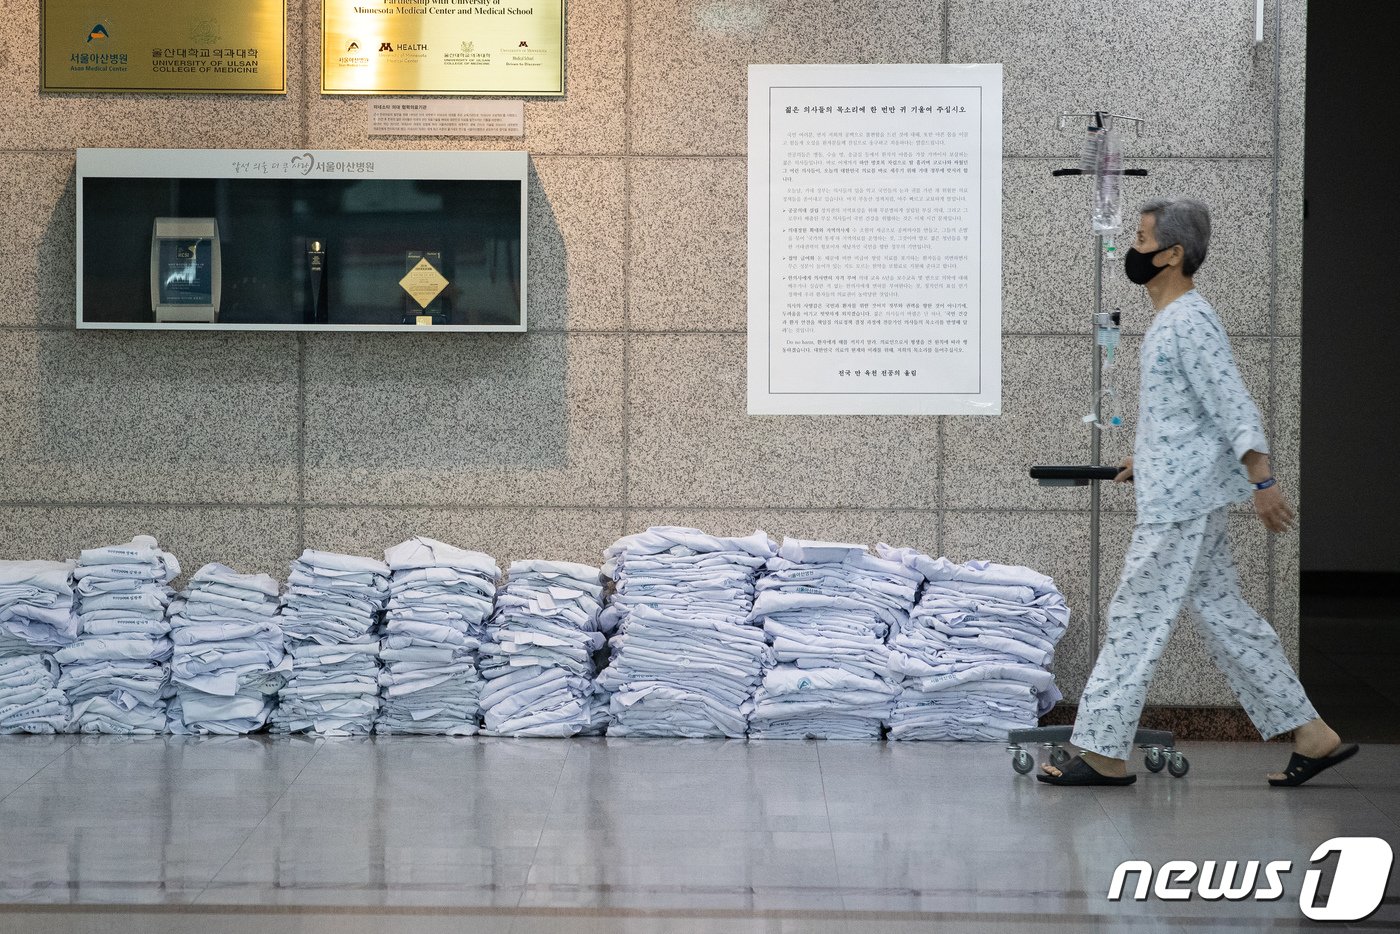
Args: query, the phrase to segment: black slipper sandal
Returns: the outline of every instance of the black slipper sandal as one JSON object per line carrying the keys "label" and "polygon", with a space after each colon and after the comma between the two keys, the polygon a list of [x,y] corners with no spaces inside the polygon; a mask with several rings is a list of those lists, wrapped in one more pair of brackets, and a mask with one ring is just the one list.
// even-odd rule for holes
{"label": "black slipper sandal", "polygon": [[1269,784],[1276,787],[1292,787],[1302,785],[1321,772],[1354,756],[1360,749],[1355,743],[1339,747],[1327,756],[1312,758],[1293,753],[1284,772],[1285,779],[1269,779]]}
{"label": "black slipper sandal", "polygon": [[1121,777],[1106,776],[1096,771],[1080,756],[1076,755],[1063,765],[1057,766],[1062,773],[1058,777],[1043,773],[1036,775],[1037,780],[1048,784],[1067,786],[1125,786],[1135,783],[1137,775],[1129,775]]}

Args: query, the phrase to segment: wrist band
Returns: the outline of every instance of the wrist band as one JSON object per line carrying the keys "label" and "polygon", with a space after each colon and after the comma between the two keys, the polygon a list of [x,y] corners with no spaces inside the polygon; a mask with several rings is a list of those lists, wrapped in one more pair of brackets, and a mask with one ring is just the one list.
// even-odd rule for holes
{"label": "wrist band", "polygon": [[1256,491],[1262,491],[1271,488],[1277,484],[1276,478],[1271,477],[1261,482],[1252,484]]}

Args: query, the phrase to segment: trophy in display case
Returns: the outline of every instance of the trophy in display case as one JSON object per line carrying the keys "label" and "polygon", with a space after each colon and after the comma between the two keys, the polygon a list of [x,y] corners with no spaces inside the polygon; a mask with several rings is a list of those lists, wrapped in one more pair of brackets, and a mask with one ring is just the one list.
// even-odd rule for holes
{"label": "trophy in display case", "polygon": [[324,324],[329,322],[328,305],[326,252],[324,243],[319,240],[309,240],[306,256],[306,272],[307,278],[303,314],[303,321],[308,324]]}
{"label": "trophy in display case", "polygon": [[217,220],[213,218],[185,218],[157,217],[152,227],[150,270],[150,289],[151,307],[156,323],[215,323],[218,319],[221,297],[222,273],[220,240]]}
{"label": "trophy in display case", "polygon": [[405,310],[402,323],[427,326],[448,324],[448,315],[443,293],[450,283],[441,271],[443,264],[441,251],[428,252],[415,250],[407,252],[405,261],[406,273],[399,283],[407,294]]}

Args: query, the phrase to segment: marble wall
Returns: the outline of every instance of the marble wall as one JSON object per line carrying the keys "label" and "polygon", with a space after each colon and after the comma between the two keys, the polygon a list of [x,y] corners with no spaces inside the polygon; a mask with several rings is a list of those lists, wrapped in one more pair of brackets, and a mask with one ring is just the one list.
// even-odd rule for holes
{"label": "marble wall", "polygon": [[[1024,474],[1029,463],[1085,459],[1092,253],[1083,183],[1049,176],[1076,151],[1078,133],[1055,131],[1055,114],[1103,107],[1148,118],[1148,133],[1129,142],[1129,161],[1153,172],[1130,186],[1130,198],[1190,192],[1216,207],[1217,242],[1199,281],[1226,318],[1244,373],[1269,421],[1281,474],[1297,494],[1305,0],[1269,0],[1268,42],[1253,47],[1253,4],[1221,0],[1166,0],[1139,8],[1063,0],[873,0],[858,7],[830,0],[579,0],[570,3],[568,96],[526,103],[526,148],[533,154],[530,334],[519,336],[78,333],[73,326],[74,147],[496,148],[499,142],[368,138],[364,99],[323,97],[317,91],[318,4],[292,0],[287,97],[67,96],[38,94],[38,11],[32,0],[2,0],[0,10],[0,313],[0,558],[58,557],[142,531],[157,535],[192,567],[212,559],[278,575],[303,545],[371,553],[420,532],[511,558],[537,556],[594,561],[618,535],[656,523],[916,545],[952,556],[1029,563],[1055,576],[1082,617],[1088,598],[1087,492],[1038,489]],[[745,414],[745,66],[750,63],[1003,62],[1005,65],[1005,416],[998,418],[749,417]],[[1243,511],[1232,527],[1246,588],[1297,651],[1297,535],[1273,540]],[[1190,627],[1183,627],[1151,698],[1162,705],[1231,703]],[[1150,319],[1142,295],[1111,274],[1107,301],[1125,311],[1124,385],[1135,383],[1134,343]],[[1106,497],[1105,601],[1130,531],[1132,499],[1119,489]],[[1094,651],[1081,619],[1060,651],[1061,686],[1071,698],[1080,690]],[[1125,455],[1130,436],[1110,437],[1105,457]]]}

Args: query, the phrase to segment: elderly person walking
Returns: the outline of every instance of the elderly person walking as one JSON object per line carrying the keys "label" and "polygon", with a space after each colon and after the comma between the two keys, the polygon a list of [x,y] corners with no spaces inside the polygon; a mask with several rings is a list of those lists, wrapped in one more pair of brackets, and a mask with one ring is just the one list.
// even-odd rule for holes
{"label": "elderly person walking", "polygon": [[1200,618],[1209,650],[1264,739],[1295,730],[1295,750],[1284,772],[1269,776],[1270,785],[1298,785],[1356,753],[1316,713],[1286,657],[1275,630],[1243,600],[1227,537],[1229,505],[1252,498],[1257,516],[1272,533],[1291,530],[1295,516],[1272,473],[1260,416],[1240,377],[1225,331],[1213,307],[1196,291],[1192,277],[1205,259],[1210,235],[1209,209],[1196,200],[1150,202],[1142,208],[1135,245],[1124,258],[1126,276],[1146,288],[1157,314],[1142,343],[1139,415],[1134,453],[1114,480],[1135,483],[1138,516],[1121,580],[1110,607],[1106,641],[1083,693],[1071,741],[1081,752],[1061,767],[1045,766],[1039,781],[1057,785],[1128,785],[1137,777],[1127,774],[1126,761],[1150,683],[1181,607],[1188,600]]}

